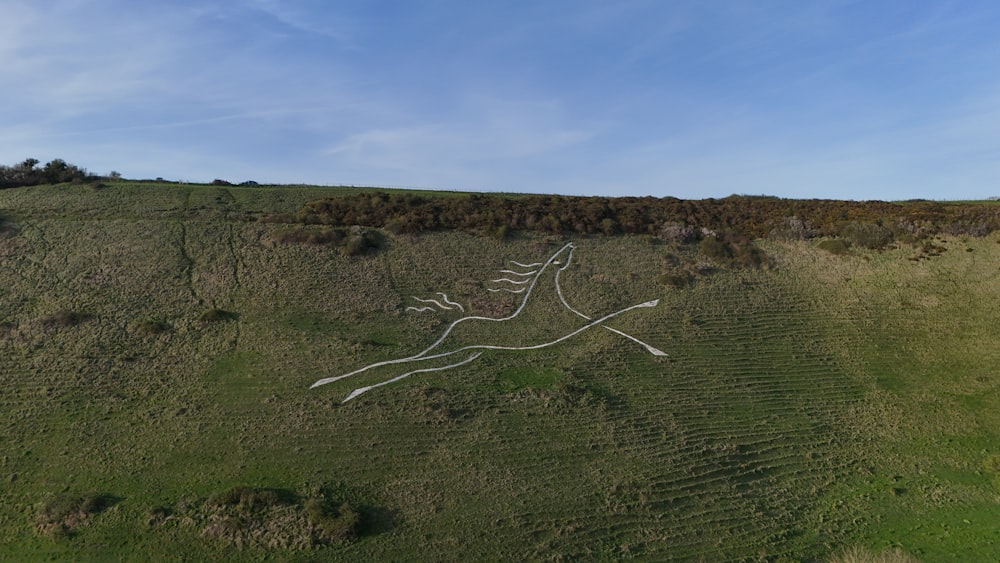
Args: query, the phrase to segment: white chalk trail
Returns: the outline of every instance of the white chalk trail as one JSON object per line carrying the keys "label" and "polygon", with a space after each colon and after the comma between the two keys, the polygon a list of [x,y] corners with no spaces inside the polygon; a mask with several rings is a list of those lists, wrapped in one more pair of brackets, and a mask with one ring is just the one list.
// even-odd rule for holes
{"label": "white chalk trail", "polygon": [[430,311],[434,311],[435,309],[431,307],[419,307],[408,306],[407,308],[406,306],[406,311],[425,312]]}
{"label": "white chalk trail", "polygon": [[500,278],[498,279],[491,280],[492,283],[509,283],[517,285],[521,285],[526,284],[532,281],[529,279],[518,281],[512,279],[506,278]]}
{"label": "white chalk trail", "polygon": [[510,261],[510,263],[516,266],[524,268],[532,268],[536,267],[541,266],[544,264],[540,262],[538,262],[530,264],[523,264],[519,262],[515,261]]}
{"label": "white chalk trail", "polygon": [[621,331],[608,326],[604,326],[605,329],[612,332],[620,335],[635,342],[643,347],[654,356],[659,356],[666,357],[668,354],[630,335]]}
{"label": "white chalk trail", "polygon": [[465,312],[464,307],[460,304],[456,302],[449,300],[446,294],[442,292],[438,292],[437,295],[441,296],[444,302],[448,304],[456,307],[463,312]]}
{"label": "white chalk trail", "polygon": [[[584,319],[590,320],[590,317],[578,311],[568,303],[561,289],[560,279],[560,275],[570,264],[572,260],[572,253],[565,265],[559,268],[555,276],[555,283],[558,296],[563,305],[570,311]],[[669,356],[666,353],[626,333],[608,326],[604,326],[605,329],[631,340],[644,347],[647,351],[656,356]]]}
{"label": "white chalk trail", "polygon": [[424,299],[413,296],[415,297],[411,298],[419,302],[426,303],[432,303],[436,305],[440,308],[446,310],[452,310],[453,308],[447,306],[436,300],[432,299]]}
{"label": "white chalk trail", "polygon": [[497,289],[489,288],[486,291],[495,293],[500,292],[505,292],[510,293],[519,294],[524,292],[526,288],[522,288],[514,290],[507,288],[501,288]]}
{"label": "white chalk trail", "polygon": [[463,361],[446,366],[441,367],[420,369],[411,371],[382,382],[353,390],[341,403],[345,403],[370,390],[379,387],[393,383],[415,374],[447,370],[456,367],[469,363],[481,356],[482,352],[478,352]]}
{"label": "white chalk trail", "polygon": [[503,269],[505,270],[500,270],[500,274],[509,274],[518,276],[523,277],[527,277],[535,274],[539,271],[535,270],[526,273],[509,270]]}

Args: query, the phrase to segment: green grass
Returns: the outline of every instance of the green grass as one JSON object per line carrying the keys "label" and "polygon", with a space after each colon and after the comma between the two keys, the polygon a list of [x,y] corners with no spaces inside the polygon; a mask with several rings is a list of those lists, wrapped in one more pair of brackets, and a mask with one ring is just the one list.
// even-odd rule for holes
{"label": "green grass", "polygon": [[[717,271],[681,288],[656,282],[674,248],[630,237],[579,239],[573,265],[561,277],[568,301],[589,316],[659,297],[660,306],[629,313],[612,324],[668,352],[660,359],[609,331],[593,330],[551,348],[519,353],[488,352],[475,362],[449,371],[419,374],[340,405],[350,389],[392,376],[392,368],[310,390],[315,380],[424,350],[460,312],[414,314],[404,308],[441,290],[474,313],[510,311],[510,298],[485,291],[508,260],[543,260],[566,241],[525,235],[505,242],[456,233],[394,238],[375,256],[350,257],[325,246],[276,244],[282,226],[255,222],[265,213],[292,212],[338,188],[206,186],[115,182],[100,190],[67,185],[0,191],[0,207],[20,228],[0,244],[0,560],[144,560],[164,555],[192,560],[626,559],[661,560],[826,560],[856,545],[876,554],[897,546],[925,561],[996,560],[1000,554],[998,469],[1000,413],[998,239],[947,239],[941,254],[913,262],[911,247],[833,255],[806,242],[763,242],[776,265],[768,270]],[[299,500],[333,490],[312,517],[337,532],[342,512],[363,534],[298,550],[244,541],[224,527],[204,537],[207,519],[237,517],[203,509],[206,500],[243,487],[256,491],[290,491]],[[499,324],[461,335],[462,342],[531,340],[550,335],[576,319],[540,288],[541,305],[525,312],[525,337]],[[91,490],[116,501],[83,519],[71,535],[55,537],[37,531],[37,516],[53,498],[80,498]],[[298,509],[278,502],[268,515],[308,526],[307,501]],[[59,312],[87,314],[85,321],[47,328],[44,319]],[[223,322],[204,322],[207,310],[239,313]],[[202,526],[180,524],[179,514],[206,519]]]}

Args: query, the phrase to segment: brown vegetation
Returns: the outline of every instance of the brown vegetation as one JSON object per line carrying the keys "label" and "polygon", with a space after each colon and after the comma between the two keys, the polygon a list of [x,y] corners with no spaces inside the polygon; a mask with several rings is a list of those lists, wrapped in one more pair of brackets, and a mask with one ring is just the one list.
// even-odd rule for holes
{"label": "brown vegetation", "polygon": [[115,503],[118,499],[111,495],[102,493],[87,493],[83,494],[63,493],[52,498],[43,504],[36,513],[35,524],[36,531],[40,534],[52,537],[65,537],[72,536],[78,526],[95,514],[100,513]]}
{"label": "brown vegetation", "polygon": [[511,231],[597,235],[646,234],[677,242],[693,242],[701,238],[703,231],[737,234],[754,239],[768,237],[794,239],[841,236],[865,248],[880,248],[895,240],[918,240],[940,233],[982,236],[1000,228],[1000,206],[989,204],[947,204],[925,201],[899,203],[822,200],[789,200],[770,197],[733,196],[721,199],[690,200],[646,197],[606,198],[538,195],[524,196],[472,194],[446,197],[408,193],[362,193],[311,202],[296,213],[265,215],[263,222],[314,224],[337,226],[361,225],[382,228],[396,234],[460,229],[503,238]]}

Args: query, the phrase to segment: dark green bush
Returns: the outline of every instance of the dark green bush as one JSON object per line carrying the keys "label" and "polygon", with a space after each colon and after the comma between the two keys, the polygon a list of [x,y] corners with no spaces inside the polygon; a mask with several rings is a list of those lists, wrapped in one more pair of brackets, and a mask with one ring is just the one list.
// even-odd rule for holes
{"label": "dark green bush", "polygon": [[198,319],[201,322],[206,323],[231,321],[239,319],[239,314],[237,313],[217,308],[213,308],[206,311],[201,314]]}
{"label": "dark green bush", "polygon": [[733,247],[720,237],[710,236],[703,239],[698,245],[699,253],[705,257],[723,263],[727,263],[731,261],[733,257]]}
{"label": "dark green bush", "polygon": [[840,231],[840,235],[849,241],[854,245],[869,249],[882,249],[889,245],[894,240],[893,231],[878,223],[862,222],[851,222],[844,225]]}
{"label": "dark green bush", "polygon": [[303,228],[277,233],[273,238],[278,242],[285,244],[307,244],[337,246],[343,242],[347,235],[346,230],[341,228],[335,229],[325,229],[318,231]]}
{"label": "dark green bush", "polygon": [[258,513],[277,506],[289,505],[294,503],[294,495],[285,491],[267,488],[257,488],[241,486],[209,498],[206,505],[216,508],[231,507],[237,508],[238,512],[246,515]]}
{"label": "dark green bush", "polygon": [[351,507],[349,503],[343,502],[334,510],[324,498],[312,498],[307,500],[304,506],[309,522],[321,531],[324,542],[345,540],[357,537],[361,518],[359,513]]}
{"label": "dark green bush", "polygon": [[353,233],[346,239],[342,247],[343,253],[347,256],[359,256],[373,253],[381,248],[384,242],[381,236],[376,231],[370,230],[361,230],[363,231]]}
{"label": "dark green bush", "polygon": [[771,266],[771,261],[764,251],[755,245],[751,238],[737,234],[731,233],[723,236],[713,235],[704,237],[698,245],[699,253],[721,266],[733,267],[756,268]]}
{"label": "dark green bush", "polygon": [[694,282],[694,278],[689,272],[672,272],[662,274],[657,277],[657,281],[662,284],[671,287],[682,289],[690,286]]}
{"label": "dark green bush", "polygon": [[842,255],[849,252],[849,245],[844,239],[824,239],[817,246],[821,249],[836,255]]}
{"label": "dark green bush", "polygon": [[93,315],[67,310],[62,310],[41,318],[40,322],[44,328],[52,330],[55,329],[65,328],[78,325],[91,319]]}
{"label": "dark green bush", "polygon": [[56,537],[65,536],[70,536],[83,521],[95,514],[102,512],[119,500],[108,493],[63,493],[53,497],[42,505],[36,514],[35,523],[37,531],[42,534]]}
{"label": "dark green bush", "polygon": [[136,326],[135,331],[138,334],[142,336],[154,336],[172,331],[172,326],[165,321],[156,319],[150,319],[141,322]]}

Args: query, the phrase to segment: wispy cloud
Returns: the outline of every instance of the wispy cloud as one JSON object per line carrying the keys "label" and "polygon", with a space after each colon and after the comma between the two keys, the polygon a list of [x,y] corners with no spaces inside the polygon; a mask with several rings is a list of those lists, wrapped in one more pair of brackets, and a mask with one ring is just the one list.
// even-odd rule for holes
{"label": "wispy cloud", "polygon": [[0,27],[0,161],[61,157],[98,170],[115,168],[127,175],[198,178],[255,176],[270,181],[407,185],[578,193],[720,196],[741,192],[836,197],[950,196],[958,183],[971,193],[991,189],[997,170],[1000,82],[983,70],[1000,64],[1000,8],[951,4],[886,4],[831,0],[801,4],[633,0],[611,3],[596,0],[504,6],[451,2],[399,4],[391,12],[366,2],[331,3],[314,0],[179,0],[168,5],[117,0],[7,0]]}

